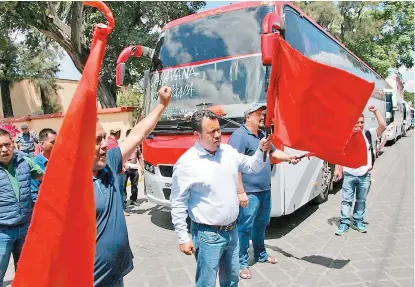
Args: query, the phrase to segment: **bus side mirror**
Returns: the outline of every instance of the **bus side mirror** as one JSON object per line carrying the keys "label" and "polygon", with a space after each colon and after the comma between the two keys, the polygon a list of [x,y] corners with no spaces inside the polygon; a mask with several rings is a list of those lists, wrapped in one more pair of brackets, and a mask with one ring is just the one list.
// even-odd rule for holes
{"label": "bus side mirror", "polygon": [[119,87],[123,86],[125,74],[125,63],[118,63],[116,67],[116,86]]}
{"label": "bus side mirror", "polygon": [[280,33],[281,29],[281,26],[279,22],[279,17],[275,13],[269,12],[264,18],[262,24],[261,47],[262,58],[262,62],[264,66],[270,66],[272,62],[273,46],[276,35]]}

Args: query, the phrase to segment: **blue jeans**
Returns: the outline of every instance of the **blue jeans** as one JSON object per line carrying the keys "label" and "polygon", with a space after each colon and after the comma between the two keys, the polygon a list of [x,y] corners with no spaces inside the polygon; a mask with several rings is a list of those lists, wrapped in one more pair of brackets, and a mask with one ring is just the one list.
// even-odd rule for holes
{"label": "blue jeans", "polygon": [[3,281],[9,262],[11,254],[13,255],[15,266],[15,270],[17,267],[17,263],[19,259],[29,226],[29,223],[16,227],[0,226],[0,286],[3,286]]}
{"label": "blue jeans", "polygon": [[362,176],[354,176],[344,172],[344,177],[342,189],[341,216],[340,223],[346,224],[350,226],[350,218],[352,206],[355,194],[356,194],[356,199],[354,207],[353,215],[353,219],[355,224],[360,222],[362,223],[364,219],[366,203],[366,199],[371,185],[371,177],[370,172]]}
{"label": "blue jeans", "polygon": [[239,278],[239,270],[238,253],[239,249],[238,238],[236,227],[231,231],[219,231],[213,228],[202,226],[192,222],[192,238],[195,249],[195,255],[197,263],[196,278],[196,287],[212,287],[216,286],[216,278],[219,270],[219,281],[221,287],[233,287],[238,286]]}
{"label": "blue jeans", "polygon": [[254,251],[254,260],[260,262],[265,262],[269,256],[266,251],[264,243],[266,228],[270,221],[271,205],[271,191],[263,191],[261,192],[247,193],[248,197],[248,207],[240,207],[238,222],[238,231],[240,248],[239,253],[239,261],[241,269],[248,267],[249,257],[249,240],[252,236],[252,240]]}

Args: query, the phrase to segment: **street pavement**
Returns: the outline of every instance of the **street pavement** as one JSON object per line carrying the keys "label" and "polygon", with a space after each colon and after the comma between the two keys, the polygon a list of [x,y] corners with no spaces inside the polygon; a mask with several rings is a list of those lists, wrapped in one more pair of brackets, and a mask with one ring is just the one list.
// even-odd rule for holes
{"label": "street pavement", "polygon": [[[386,146],[382,155],[377,159],[373,173],[372,187],[368,196],[366,219],[368,234],[362,234],[352,230],[341,237],[334,235],[340,215],[341,190],[337,190],[330,194],[328,201],[320,205],[308,204],[290,215],[272,220],[266,234],[266,247],[271,255],[277,256],[279,263],[275,265],[263,263],[257,263],[252,266],[253,279],[240,281],[239,286],[405,286],[414,287],[414,132],[410,131],[407,136],[401,139],[394,146]],[[145,201],[141,181],[139,193],[141,205],[130,210],[131,215],[126,218],[129,231],[130,244],[134,255],[134,269],[125,278],[125,287],[174,286],[194,286],[195,268],[195,260],[193,256],[187,256],[180,253],[177,243],[177,237],[173,229],[169,211]],[[11,263],[5,278],[5,286],[11,283],[14,271]]]}

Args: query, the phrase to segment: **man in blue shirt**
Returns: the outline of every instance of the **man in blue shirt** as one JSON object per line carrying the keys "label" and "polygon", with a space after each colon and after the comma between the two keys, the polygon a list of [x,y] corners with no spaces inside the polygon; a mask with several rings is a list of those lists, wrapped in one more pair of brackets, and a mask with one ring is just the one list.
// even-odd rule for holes
{"label": "man in blue shirt", "polygon": [[[50,157],[55,141],[56,135],[56,131],[50,128],[46,128],[41,130],[39,134],[40,152],[33,160],[33,161],[40,166],[43,171],[45,171],[47,163]],[[37,179],[32,179],[31,184],[31,190],[32,200],[35,205],[37,199],[38,193],[40,187],[41,181]]]}
{"label": "man in blue shirt", "polygon": [[105,287],[119,287],[123,286],[123,277],[133,269],[132,254],[129,244],[126,222],[123,212],[123,200],[120,188],[119,178],[117,175],[122,169],[123,164],[127,161],[138,146],[148,135],[153,129],[162,115],[169,103],[171,98],[171,89],[167,87],[162,87],[159,91],[160,104],[155,107],[149,114],[132,129],[129,135],[118,147],[108,150],[107,136],[101,124],[97,120],[95,155],[93,170],[94,193],[96,209],[96,230],[97,234],[94,271],[94,286]]}
{"label": "man in blue shirt", "polygon": [[[277,263],[277,259],[267,254],[264,243],[266,228],[270,221],[271,203],[271,166],[269,157],[266,158],[267,165],[258,174],[250,174],[242,172],[239,176],[239,186],[238,195],[241,207],[239,212],[238,223],[238,231],[240,246],[239,256],[240,268],[239,276],[243,279],[250,279],[252,275],[248,267],[249,257],[249,239],[252,237],[255,261],[260,262],[265,262],[273,264]],[[229,143],[239,152],[248,155],[252,155],[257,150],[261,139],[266,136],[261,129],[264,128],[264,112],[266,108],[266,104],[254,103],[245,113],[245,123],[230,136]],[[298,161],[295,156],[289,155],[273,147],[269,155],[277,160],[296,164]]]}

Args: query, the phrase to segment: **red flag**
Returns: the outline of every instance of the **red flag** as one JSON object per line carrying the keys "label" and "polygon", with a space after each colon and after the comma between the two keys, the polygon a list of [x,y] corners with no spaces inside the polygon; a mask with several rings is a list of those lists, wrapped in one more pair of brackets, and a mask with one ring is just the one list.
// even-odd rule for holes
{"label": "red flag", "polygon": [[[107,38],[113,27],[113,19],[108,26],[101,24],[95,28],[91,50],[82,77],[65,116],[43,179],[32,220],[19,262],[13,286],[24,287],[28,286],[39,287],[74,287],[93,286],[93,278],[96,232],[96,224],[92,172],[95,150],[95,139],[97,112],[96,101],[96,93],[100,68],[104,57]],[[112,18],[111,12],[103,3],[96,2],[92,4],[84,3],[99,8]]]}
{"label": "red flag", "polygon": [[268,104],[267,117],[267,123],[269,127],[273,118],[275,125],[274,130],[276,139],[284,145],[295,149],[308,151],[313,153],[320,158],[329,162],[354,168],[367,164],[366,147],[362,133],[353,133],[353,129],[367,102],[374,88],[374,83],[370,83],[348,72],[313,61],[291,47],[281,36],[277,35],[275,40],[270,81],[267,97]]}

